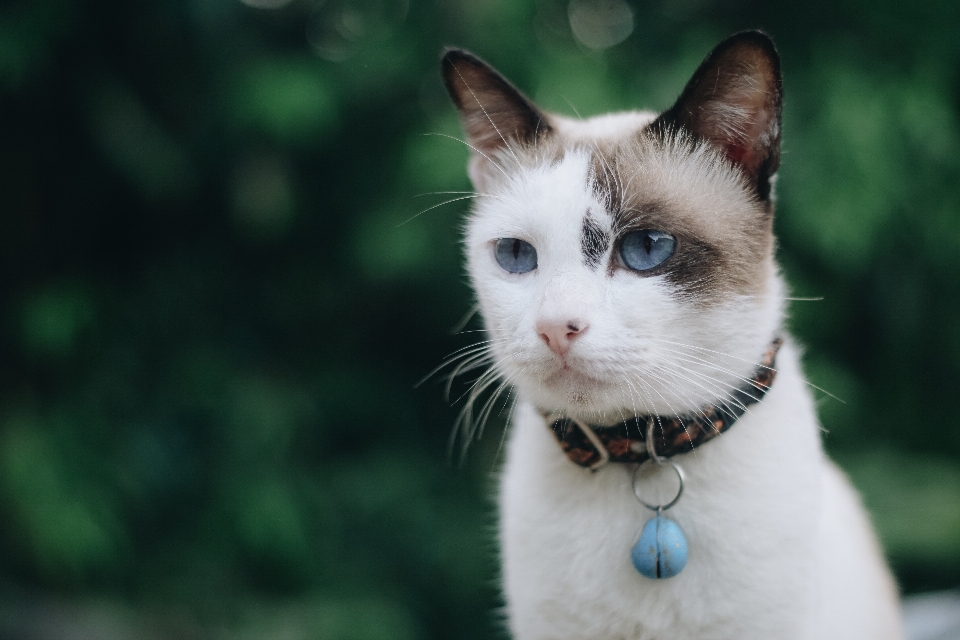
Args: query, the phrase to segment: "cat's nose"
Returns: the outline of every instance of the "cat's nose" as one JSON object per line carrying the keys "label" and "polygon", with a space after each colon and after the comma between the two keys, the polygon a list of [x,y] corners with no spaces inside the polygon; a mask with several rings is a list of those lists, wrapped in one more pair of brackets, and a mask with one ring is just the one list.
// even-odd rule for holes
{"label": "cat's nose", "polygon": [[540,337],[553,352],[562,357],[568,352],[574,341],[586,331],[588,324],[581,320],[569,320],[561,322],[541,320],[537,322],[536,329]]}

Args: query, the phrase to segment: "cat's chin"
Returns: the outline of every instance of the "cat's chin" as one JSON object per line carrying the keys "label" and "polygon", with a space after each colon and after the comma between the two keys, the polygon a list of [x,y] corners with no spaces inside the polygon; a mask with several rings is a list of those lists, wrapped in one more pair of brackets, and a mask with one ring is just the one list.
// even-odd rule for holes
{"label": "cat's chin", "polygon": [[[595,377],[577,367],[559,366],[548,372],[541,372],[537,377],[517,377],[518,386],[523,396],[545,413],[556,413],[578,418],[597,424],[613,424],[634,415],[646,414],[651,412],[663,415],[676,415],[694,410],[718,399],[705,397],[695,389],[677,393],[676,387],[663,387],[653,380],[638,380],[626,381],[621,374]],[[649,390],[649,394],[640,394],[639,389]]]}
{"label": "cat's chin", "polygon": [[604,414],[621,405],[617,390],[611,388],[608,382],[593,377],[570,367],[562,367],[524,386],[526,395],[543,410],[549,412],[560,412],[570,415],[582,416]]}

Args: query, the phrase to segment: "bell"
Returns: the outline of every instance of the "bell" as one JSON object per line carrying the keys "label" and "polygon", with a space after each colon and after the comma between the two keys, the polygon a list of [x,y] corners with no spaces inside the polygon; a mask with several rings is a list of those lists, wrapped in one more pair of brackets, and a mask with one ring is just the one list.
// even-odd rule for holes
{"label": "bell", "polygon": [[631,560],[638,572],[650,579],[668,578],[677,575],[686,565],[688,554],[688,548],[685,535],[676,522],[659,514],[644,525],[638,540],[631,551]]}

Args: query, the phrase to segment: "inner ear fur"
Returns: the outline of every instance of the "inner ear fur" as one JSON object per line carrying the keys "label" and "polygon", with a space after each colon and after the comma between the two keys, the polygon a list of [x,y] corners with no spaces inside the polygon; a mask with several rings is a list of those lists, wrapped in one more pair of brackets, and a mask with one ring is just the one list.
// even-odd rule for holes
{"label": "inner ear fur", "polygon": [[472,145],[481,152],[488,155],[511,146],[532,144],[540,137],[550,132],[551,128],[545,114],[499,73],[484,61],[465,50],[452,48],[444,52],[441,63],[441,70],[444,83],[459,113],[465,130]]}
{"label": "inner ear fur", "polygon": [[683,129],[694,136],[717,146],[733,164],[741,169],[761,199],[768,200],[770,195],[770,180],[779,167],[780,155],[782,84],[779,56],[771,39],[761,31],[748,31],[733,35],[719,44],[703,61],[674,105],[660,116],[652,127],[666,133]]}

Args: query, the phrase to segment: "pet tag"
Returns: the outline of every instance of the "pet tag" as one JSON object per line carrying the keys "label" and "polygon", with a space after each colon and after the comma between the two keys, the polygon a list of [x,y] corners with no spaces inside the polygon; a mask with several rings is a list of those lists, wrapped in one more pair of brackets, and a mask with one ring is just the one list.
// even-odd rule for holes
{"label": "pet tag", "polygon": [[668,578],[677,575],[684,567],[687,561],[688,551],[686,537],[677,523],[666,517],[662,513],[676,504],[682,494],[684,486],[682,469],[674,463],[660,463],[663,467],[667,464],[675,471],[680,485],[675,496],[669,503],[655,505],[647,502],[641,496],[637,486],[638,473],[642,465],[634,471],[632,483],[635,497],[644,506],[656,512],[656,516],[646,522],[631,552],[631,561],[639,573],[650,579]]}

